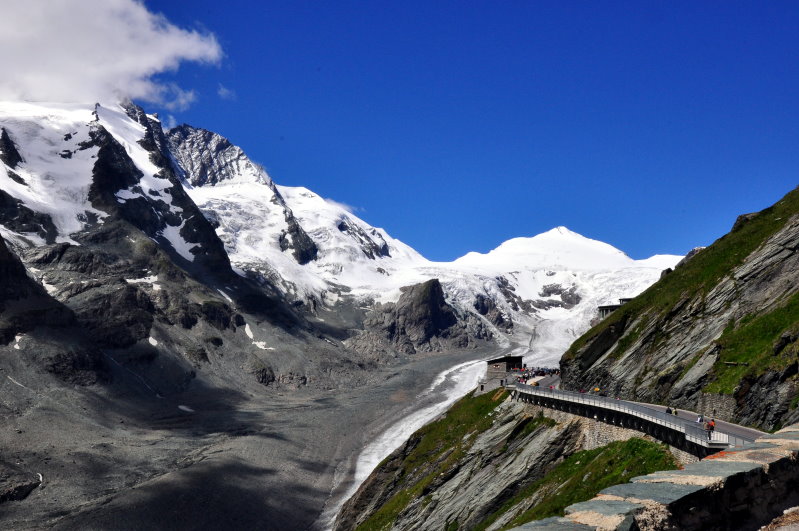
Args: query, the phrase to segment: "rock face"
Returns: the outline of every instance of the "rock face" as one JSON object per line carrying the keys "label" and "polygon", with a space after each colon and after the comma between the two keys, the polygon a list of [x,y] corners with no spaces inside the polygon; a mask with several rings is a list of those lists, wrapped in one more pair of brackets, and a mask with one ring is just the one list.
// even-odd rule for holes
{"label": "rock face", "polygon": [[274,210],[275,222],[279,224],[281,215],[286,226],[279,235],[279,242],[281,251],[290,250],[298,263],[303,266],[317,257],[318,247],[299,224],[272,180],[262,168],[251,161],[240,148],[231,144],[229,140],[215,133],[202,129],[189,126],[184,124],[168,131],[167,142],[183,173],[186,180],[194,187],[209,187],[235,182],[255,183],[265,186],[271,194],[271,206],[270,210]]}
{"label": "rock face", "polygon": [[0,345],[6,345],[16,351],[21,350],[20,341],[33,348],[35,353],[28,359],[32,366],[55,375],[67,383],[85,385],[94,383],[105,378],[106,368],[102,359],[102,354],[86,336],[79,326],[72,310],[49,295],[41,286],[28,276],[25,267],[0,238]]}
{"label": "rock face", "polygon": [[498,328],[507,332],[509,332],[513,327],[513,321],[508,317],[504,315],[493,300],[479,293],[475,298],[474,307],[480,315],[482,315]]}
{"label": "rock face", "polygon": [[68,309],[48,295],[42,287],[32,279],[28,277],[25,268],[18,258],[9,250],[4,241],[0,237],[0,343],[7,344],[19,333],[28,331],[37,326],[68,326],[74,323],[74,315]]}
{"label": "rock face", "polygon": [[796,407],[799,310],[799,285],[796,281],[799,268],[799,190],[795,190],[769,209],[739,218],[732,232],[705,249],[693,254],[640,297],[615,312],[577,341],[561,361],[564,385],[571,388],[597,386],[628,399],[672,404],[767,429],[799,421],[799,411]]}
{"label": "rock face", "polygon": [[0,190],[0,223],[15,232],[22,233],[33,233],[47,243],[53,243],[57,235],[57,230],[53,223],[52,219],[49,215],[36,212],[27,207],[19,200]]}
{"label": "rock face", "polygon": [[4,461],[0,461],[0,504],[6,502],[23,500],[36,488],[42,483],[37,475],[25,471],[16,466]]}
{"label": "rock face", "polygon": [[391,255],[388,244],[385,240],[377,231],[373,230],[369,233],[359,226],[346,220],[341,220],[337,226],[338,230],[346,234],[358,243],[362,250],[364,255],[369,259],[374,260],[380,257],[390,257]]}
{"label": "rock face", "polygon": [[241,149],[231,144],[228,139],[210,131],[183,124],[168,131],[167,139],[178,163],[186,171],[185,178],[193,186],[215,185],[224,181],[234,179],[246,174],[252,175],[258,182],[272,183],[266,173],[250,160]]}
{"label": "rock face", "polygon": [[[505,401],[488,414],[489,423],[478,422],[461,429],[469,433],[456,441],[445,440],[447,432],[472,419],[460,414],[463,401],[443,418],[434,421],[434,427],[417,431],[374,471],[342,509],[335,525],[336,531],[352,530],[361,525],[396,530],[439,529],[499,529],[508,525],[513,519],[565,489],[573,488],[573,481],[584,486],[592,472],[587,470],[572,478],[565,476],[551,482],[544,481],[556,465],[578,451],[600,449],[614,441],[627,441],[642,434],[627,429],[572,415],[517,402]],[[437,429],[435,424],[447,422],[454,425]],[[664,462],[673,463],[672,457],[666,455]],[[603,469],[598,473],[607,476],[609,471]],[[494,398],[484,395],[475,400]]]}
{"label": "rock face", "polygon": [[23,160],[5,128],[0,128],[0,160],[12,170],[16,168],[19,163],[23,161]]}
{"label": "rock face", "polygon": [[[537,419],[525,413],[522,405],[505,402],[494,411],[493,427],[477,435],[462,455],[458,452],[458,460],[451,462],[455,452],[446,452],[434,461],[422,463],[409,471],[407,463],[409,455],[421,442],[421,433],[416,433],[381,464],[360,487],[356,493],[343,507],[336,521],[335,531],[353,530],[401,491],[408,488],[418,479],[443,468],[443,472],[431,483],[425,487],[418,499],[401,512],[390,528],[395,530],[430,529],[446,529],[456,520],[459,529],[470,529],[490,512],[512,497],[515,491],[541,478],[554,462],[580,448],[580,433],[576,425],[554,427],[547,423],[525,430],[526,425]],[[523,436],[518,435],[524,431],[530,431]]]}
{"label": "rock face", "polygon": [[490,338],[490,332],[486,331],[478,322],[459,315],[445,300],[443,289],[437,278],[426,282],[404,288],[398,302],[379,305],[364,319],[364,331],[349,343],[357,350],[370,353],[379,353],[387,347],[404,354],[466,348],[478,341],[484,341]]}

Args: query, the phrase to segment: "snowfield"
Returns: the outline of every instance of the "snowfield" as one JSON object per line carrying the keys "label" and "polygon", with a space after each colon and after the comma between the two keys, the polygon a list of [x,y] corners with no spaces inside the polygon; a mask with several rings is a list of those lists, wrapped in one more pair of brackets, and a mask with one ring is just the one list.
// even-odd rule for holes
{"label": "snowfield", "polygon": [[[83,229],[88,213],[103,219],[105,213],[95,209],[89,204],[88,195],[97,148],[82,149],[81,143],[90,141],[89,132],[94,119],[94,106],[71,104],[42,104],[22,102],[0,102],[0,124],[15,145],[24,162],[13,170],[0,162],[0,189],[20,200],[33,211],[49,214],[58,232],[57,241],[65,241],[75,244],[68,235]],[[19,234],[3,227],[0,233],[7,239],[15,243],[24,243],[26,239],[35,244],[44,244],[42,238],[33,233]],[[13,179],[12,174],[17,175],[23,182]]]}

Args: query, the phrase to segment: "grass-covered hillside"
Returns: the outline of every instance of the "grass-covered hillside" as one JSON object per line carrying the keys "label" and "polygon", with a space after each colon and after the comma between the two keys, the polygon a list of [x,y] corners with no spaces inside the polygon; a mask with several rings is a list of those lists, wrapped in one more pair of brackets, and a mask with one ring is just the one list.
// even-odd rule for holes
{"label": "grass-covered hillside", "polygon": [[417,431],[402,448],[384,461],[344,509],[337,528],[365,530],[412,529],[477,530],[508,528],[523,522],[561,514],[567,505],[592,498],[604,488],[656,470],[674,469],[677,465],[665,446],[637,439],[619,442],[588,451],[579,450],[580,430],[575,423],[561,425],[539,413],[531,414],[523,404],[506,401],[507,392],[499,392],[477,396],[469,395],[458,402],[442,417]]}
{"label": "grass-covered hillside", "polygon": [[509,529],[530,521],[543,519],[553,516],[563,516],[567,506],[594,498],[600,491],[610,486],[628,482],[631,478],[662,470],[672,470],[679,467],[673,456],[664,445],[637,438],[633,438],[626,441],[617,441],[596,449],[580,451],[570,456],[539,480],[519,492],[475,529],[484,530],[500,516],[516,507],[527,498],[534,496],[541,501],[528,509],[514,513],[511,521],[500,529]]}
{"label": "grass-covered hillside", "polygon": [[[624,396],[657,401],[682,401],[684,407],[701,407],[703,394],[730,396],[739,404],[728,403],[729,415],[747,418],[749,423],[776,426],[787,411],[767,413],[748,411],[744,402],[777,400],[781,405],[797,394],[792,384],[797,371],[799,328],[799,189],[795,189],[774,205],[757,213],[740,216],[730,232],[677,267],[643,293],[599,323],[575,341],[562,358],[565,386],[603,385]],[[777,396],[767,396],[769,385],[783,385]],[[761,394],[758,399],[744,397],[751,389]]]}

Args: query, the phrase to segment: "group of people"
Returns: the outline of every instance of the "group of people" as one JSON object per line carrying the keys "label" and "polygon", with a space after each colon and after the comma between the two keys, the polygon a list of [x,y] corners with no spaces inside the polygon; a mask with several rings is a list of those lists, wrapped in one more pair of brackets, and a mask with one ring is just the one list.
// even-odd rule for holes
{"label": "group of people", "polygon": [[701,422],[703,425],[703,429],[706,431],[708,440],[711,440],[712,436],[712,432],[715,431],[716,424],[714,419],[712,418],[708,421],[704,421],[704,417],[700,414],[697,419],[697,422]]}
{"label": "group of people", "polygon": [[[712,417],[708,422],[701,413],[697,417],[696,422],[702,424],[703,428],[706,432],[708,440],[711,440],[713,431],[715,431],[716,424],[714,419]],[[676,408],[672,409],[671,407],[667,406],[666,411],[667,414],[672,414],[676,416],[678,415],[678,411]]]}
{"label": "group of people", "polygon": [[[538,377],[542,377],[560,374],[560,369],[554,368],[539,367],[529,368],[525,366],[522,370],[513,369],[513,373],[516,378],[516,383],[526,384],[531,383],[530,380]],[[533,385],[538,384],[535,381]]]}

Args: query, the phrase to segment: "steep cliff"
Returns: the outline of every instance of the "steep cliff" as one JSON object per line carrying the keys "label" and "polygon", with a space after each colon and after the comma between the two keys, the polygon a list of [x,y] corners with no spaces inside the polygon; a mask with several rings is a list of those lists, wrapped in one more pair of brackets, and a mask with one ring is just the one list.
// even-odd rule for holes
{"label": "steep cliff", "polygon": [[729,234],[687,259],[641,295],[609,316],[576,341],[561,360],[564,387],[572,389],[597,386],[623,398],[671,404],[770,430],[799,420],[797,405],[797,381],[799,345],[799,252],[799,189],[795,189],[774,205],[760,212],[739,217]]}
{"label": "steep cliff", "polygon": [[432,279],[426,282],[401,288],[402,294],[396,303],[379,304],[364,318],[364,330],[347,343],[357,351],[379,356],[389,352],[412,354],[419,352],[466,348],[491,339],[491,334],[482,322],[471,314],[459,314],[445,299],[444,291],[438,279]]}
{"label": "steep cliff", "polygon": [[[603,436],[589,420],[506,400],[505,391],[475,397],[470,395],[458,402],[443,416],[413,434],[406,443],[381,463],[343,508],[336,522],[336,531],[380,529],[405,530],[426,529],[465,530],[504,529],[532,520],[558,514],[569,504],[588,499],[604,487],[624,482],[636,475],[654,470],[675,468],[676,462],[665,446],[636,438],[629,438],[634,434],[621,428],[609,427]],[[557,420],[544,415],[554,413]]]}

